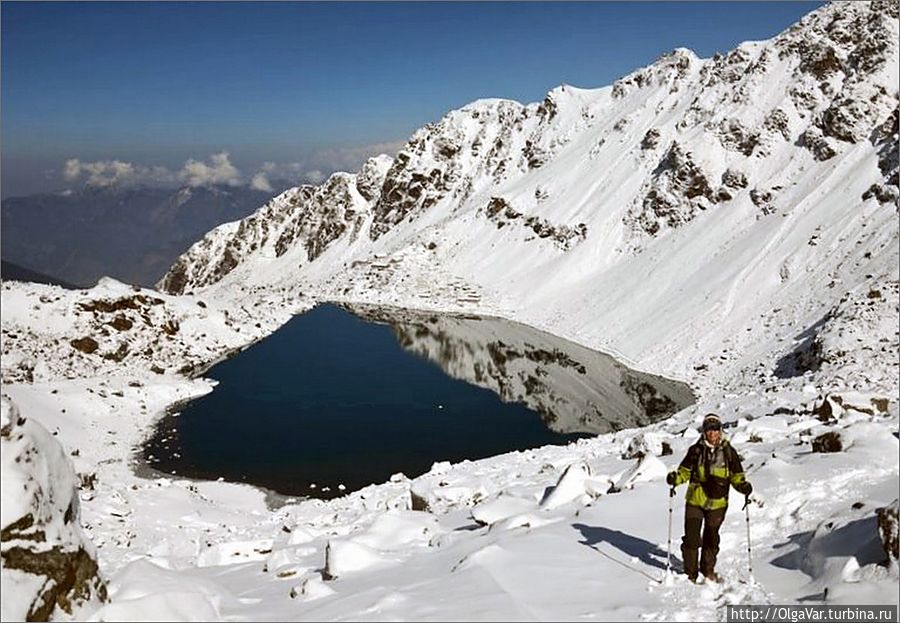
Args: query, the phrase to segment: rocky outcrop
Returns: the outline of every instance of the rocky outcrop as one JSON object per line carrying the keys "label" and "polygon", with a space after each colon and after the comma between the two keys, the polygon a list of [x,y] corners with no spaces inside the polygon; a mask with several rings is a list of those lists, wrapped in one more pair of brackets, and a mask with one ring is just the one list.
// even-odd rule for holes
{"label": "rocky outcrop", "polygon": [[334,240],[351,231],[354,237],[358,235],[369,215],[365,195],[374,198],[378,197],[381,178],[386,167],[385,158],[371,159],[364,168],[363,192],[356,187],[357,177],[349,174],[335,174],[320,186],[302,186],[286,191],[272,200],[251,216],[237,223],[231,223],[216,228],[179,258],[157,286],[162,290],[174,294],[181,294],[219,281],[252,255],[261,252],[276,257],[282,256],[299,243],[304,248],[307,261],[315,261]]}
{"label": "rocky outcrop", "polygon": [[877,151],[879,169],[882,175],[882,180],[872,185],[862,196],[863,201],[875,196],[880,203],[892,203],[896,206],[900,193],[900,137],[900,130],[898,130],[898,117],[900,112],[896,107],[887,118],[872,131],[869,139]]}
{"label": "rocky outcrop", "polygon": [[878,508],[876,512],[879,535],[886,554],[891,559],[897,561],[900,556],[900,500],[896,499],[886,507]]}
{"label": "rocky outcrop", "polygon": [[626,218],[625,222],[649,235],[656,235],[665,227],[674,228],[692,220],[698,213],[717,203],[720,199],[713,190],[707,175],[694,161],[691,153],[684,151],[676,141],[669,149],[653,172],[640,206],[632,210]]}
{"label": "rocky outcrop", "polygon": [[579,223],[573,226],[553,224],[546,220],[536,216],[527,216],[514,209],[508,201],[499,197],[493,197],[485,208],[484,213],[499,229],[509,225],[519,226],[529,230],[535,234],[538,239],[546,239],[552,241],[562,250],[568,250],[586,238],[587,234],[587,224]]}
{"label": "rocky outcrop", "polygon": [[86,604],[106,600],[106,587],[99,575],[94,548],[81,530],[77,482],[73,466],[58,442],[40,425],[22,416],[14,404],[4,397],[2,401],[2,426],[1,430],[3,498],[2,513],[2,569],[4,593],[2,603],[2,620],[47,620],[58,611],[71,615]]}

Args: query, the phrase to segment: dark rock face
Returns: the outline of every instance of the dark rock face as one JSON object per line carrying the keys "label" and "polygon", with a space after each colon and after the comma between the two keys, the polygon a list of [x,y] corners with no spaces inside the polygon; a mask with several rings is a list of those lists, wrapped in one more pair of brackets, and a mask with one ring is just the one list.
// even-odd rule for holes
{"label": "dark rock face", "polygon": [[834,431],[831,431],[818,436],[812,440],[812,448],[814,452],[825,453],[839,452],[843,450],[843,446],[840,434]]}
{"label": "dark rock face", "polygon": [[[57,441],[41,426],[21,416],[14,404],[3,399],[3,426],[0,435],[4,457],[3,481],[20,483],[24,490],[18,500],[4,500],[4,504],[15,505],[17,518],[1,529],[3,586],[10,594],[4,596],[4,618],[34,621],[49,620],[57,610],[72,615],[74,608],[89,601],[106,599],[106,588],[99,575],[93,547],[83,534],[79,525],[80,512],[76,477],[70,461]],[[38,577],[38,583],[21,581],[22,575]]]}
{"label": "dark rock face", "polygon": [[879,169],[882,175],[882,181],[871,186],[862,197],[864,201],[873,196],[877,198],[880,203],[896,203],[900,194],[900,129],[898,129],[898,117],[900,117],[900,109],[895,108],[887,118],[872,131],[869,140],[877,149]]}
{"label": "dark rock face", "polygon": [[653,149],[657,147],[659,143],[660,137],[660,131],[654,128],[652,128],[646,132],[641,142],[641,149],[646,150]]}
{"label": "dark rock face", "polygon": [[900,556],[900,535],[898,535],[898,526],[900,526],[900,500],[896,499],[886,507],[878,508],[876,512],[879,535],[885,551],[888,557],[896,561]]}
{"label": "dark rock face", "polygon": [[99,347],[97,341],[90,337],[85,337],[83,338],[75,339],[70,342],[72,346],[78,350],[87,354],[90,354],[96,351]]}

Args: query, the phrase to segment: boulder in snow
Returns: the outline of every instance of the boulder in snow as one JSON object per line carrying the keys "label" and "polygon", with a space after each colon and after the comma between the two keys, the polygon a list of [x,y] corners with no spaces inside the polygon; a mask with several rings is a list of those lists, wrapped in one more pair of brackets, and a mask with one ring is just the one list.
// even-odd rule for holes
{"label": "boulder in snow", "polygon": [[293,587],[290,592],[290,597],[299,601],[310,601],[321,598],[326,597],[335,593],[333,589],[322,581],[321,577],[316,576],[307,578],[298,585]]}
{"label": "boulder in snow", "polygon": [[887,414],[890,406],[890,398],[877,394],[854,392],[842,392],[840,393],[832,393],[825,396],[820,404],[816,406],[815,412],[821,421],[829,421],[839,419],[849,410],[868,415]]}
{"label": "boulder in snow", "polygon": [[534,509],[534,501],[507,495],[501,495],[490,501],[479,504],[473,508],[471,514],[472,518],[477,524],[490,526],[499,521]]}
{"label": "boulder in snow", "polygon": [[672,449],[669,443],[665,439],[665,435],[654,432],[643,432],[632,437],[626,449],[621,457],[626,460],[640,458],[647,454],[655,456],[664,456],[672,454]]}
{"label": "boulder in snow", "polygon": [[79,522],[80,510],[75,471],[61,445],[39,424],[21,416],[16,406],[3,397],[0,442],[2,449],[2,537],[2,620],[48,620],[58,609],[70,614],[76,609],[89,603],[106,600],[106,586],[99,576],[94,547],[82,531]]}
{"label": "boulder in snow", "polygon": [[839,452],[843,450],[843,446],[840,433],[835,431],[831,431],[815,437],[812,441],[812,448],[814,452],[825,453]]}
{"label": "boulder in snow", "polygon": [[435,516],[425,512],[393,510],[378,516],[369,529],[361,534],[354,535],[354,541],[379,550],[397,550],[416,545],[423,546],[428,544],[436,536],[444,532]]}
{"label": "boulder in snow", "polygon": [[584,463],[576,463],[567,468],[553,488],[548,489],[540,503],[540,507],[544,509],[553,509],[573,501],[585,502],[591,498],[587,491],[587,482],[590,476],[590,467]]}
{"label": "boulder in snow", "polygon": [[375,566],[379,566],[389,561],[380,552],[369,546],[350,539],[344,540],[332,540],[327,543],[325,553],[325,565],[322,577],[327,580],[332,580],[352,572],[360,571]]}
{"label": "boulder in snow", "polygon": [[625,472],[615,485],[615,490],[622,490],[628,488],[632,488],[636,483],[643,482],[647,482],[664,479],[669,471],[663,462],[655,456],[645,455],[632,468]]}

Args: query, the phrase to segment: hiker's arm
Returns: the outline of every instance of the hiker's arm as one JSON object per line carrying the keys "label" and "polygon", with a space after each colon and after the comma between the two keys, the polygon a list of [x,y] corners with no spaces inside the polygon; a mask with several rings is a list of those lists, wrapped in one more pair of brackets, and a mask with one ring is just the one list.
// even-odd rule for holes
{"label": "hiker's arm", "polygon": [[673,480],[668,483],[675,486],[689,481],[693,470],[697,461],[697,454],[698,454],[696,446],[692,446],[676,470],[670,473],[675,475]]}

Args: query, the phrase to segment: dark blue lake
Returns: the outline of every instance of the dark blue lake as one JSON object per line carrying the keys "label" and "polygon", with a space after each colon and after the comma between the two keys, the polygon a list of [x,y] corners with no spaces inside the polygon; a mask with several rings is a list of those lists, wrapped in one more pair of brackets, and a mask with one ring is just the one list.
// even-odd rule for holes
{"label": "dark blue lake", "polygon": [[399,471],[412,478],[429,470],[433,462],[474,459],[551,444],[565,444],[581,436],[654,421],[693,402],[689,389],[677,382],[632,372],[608,357],[519,324],[499,320],[375,309],[347,311],[334,305],[321,305],[290,321],[272,335],[210,370],[206,375],[220,382],[213,392],[189,404],[179,415],[166,416],[143,449],[144,458],[156,470],[188,477],[253,483],[288,495],[331,497],[383,481]]}

